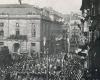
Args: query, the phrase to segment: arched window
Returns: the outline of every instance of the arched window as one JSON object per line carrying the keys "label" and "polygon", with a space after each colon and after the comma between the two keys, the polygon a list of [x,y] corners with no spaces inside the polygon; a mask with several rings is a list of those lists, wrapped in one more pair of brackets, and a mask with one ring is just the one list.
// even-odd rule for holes
{"label": "arched window", "polygon": [[13,46],[14,48],[14,52],[18,52],[19,47],[20,49],[20,44],[19,43],[15,43]]}
{"label": "arched window", "polygon": [[16,27],[19,27],[19,23],[16,23]]}

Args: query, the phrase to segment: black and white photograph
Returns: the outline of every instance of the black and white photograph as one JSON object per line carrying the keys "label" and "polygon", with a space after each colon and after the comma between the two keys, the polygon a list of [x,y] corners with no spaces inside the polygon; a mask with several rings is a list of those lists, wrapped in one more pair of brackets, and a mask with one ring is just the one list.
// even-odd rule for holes
{"label": "black and white photograph", "polygon": [[100,0],[0,0],[0,80],[100,80]]}

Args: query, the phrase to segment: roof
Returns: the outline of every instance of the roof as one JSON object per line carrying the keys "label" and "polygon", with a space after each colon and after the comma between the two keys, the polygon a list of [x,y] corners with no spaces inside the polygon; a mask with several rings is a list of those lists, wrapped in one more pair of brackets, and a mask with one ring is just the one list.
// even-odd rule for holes
{"label": "roof", "polygon": [[33,14],[40,14],[40,8],[34,7],[33,5],[25,4],[0,4],[0,14],[4,14],[15,15],[20,15]]}
{"label": "roof", "polygon": [[[42,9],[33,5],[29,5],[29,4],[0,4],[0,15],[40,15],[43,14]],[[45,19],[45,18],[50,19],[48,18],[49,17],[49,11],[51,14],[55,16],[55,20],[56,18],[62,18],[62,16],[60,15],[60,13],[52,9],[48,9],[48,8],[43,8],[44,9],[44,14],[47,14],[47,16],[43,15],[44,16],[43,18]],[[45,11],[45,10],[47,10]],[[46,12],[47,11],[47,12]]]}
{"label": "roof", "polygon": [[0,8],[30,8],[35,7],[33,5],[25,4],[0,4]]}

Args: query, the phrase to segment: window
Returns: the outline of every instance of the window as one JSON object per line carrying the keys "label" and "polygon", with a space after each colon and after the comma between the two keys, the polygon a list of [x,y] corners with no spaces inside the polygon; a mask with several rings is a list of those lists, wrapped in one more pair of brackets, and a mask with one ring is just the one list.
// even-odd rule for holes
{"label": "window", "polygon": [[14,46],[14,52],[18,52],[19,47],[20,49],[20,44],[18,43],[14,43],[13,48]]}
{"label": "window", "polygon": [[17,39],[18,38],[20,34],[19,27],[19,23],[16,23],[16,30],[15,28],[16,34]]}
{"label": "window", "polygon": [[0,42],[0,45],[4,45],[4,42]]}
{"label": "window", "polygon": [[19,36],[20,35],[20,31],[18,30],[16,30],[16,36]]}
{"label": "window", "polygon": [[36,43],[31,43],[31,46],[36,46]]}
{"label": "window", "polygon": [[19,27],[19,23],[16,23],[16,27]]}
{"label": "window", "polygon": [[32,29],[31,34],[32,32],[32,37],[36,37],[36,24],[33,24],[32,22]]}
{"label": "window", "polygon": [[0,24],[0,27],[3,27],[4,25],[4,23],[2,21]]}
{"label": "window", "polygon": [[0,32],[0,36],[4,36],[4,31],[2,29]]}
{"label": "window", "polygon": [[36,31],[34,29],[33,36],[34,37],[36,37]]}

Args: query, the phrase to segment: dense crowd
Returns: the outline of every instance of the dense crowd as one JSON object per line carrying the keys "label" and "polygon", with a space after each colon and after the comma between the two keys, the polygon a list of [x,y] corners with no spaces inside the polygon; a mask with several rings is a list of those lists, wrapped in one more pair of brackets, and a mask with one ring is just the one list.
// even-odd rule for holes
{"label": "dense crowd", "polygon": [[66,80],[72,77],[74,78],[71,80],[73,80],[75,77],[76,79],[78,74],[75,73],[78,73],[79,69],[82,69],[76,66],[79,66],[78,62],[79,63],[77,59],[75,60],[69,59],[67,59],[71,61],[64,61],[62,53],[61,53],[57,55],[48,55],[50,56],[45,55],[44,57],[40,58],[36,58],[35,60],[32,58],[21,61],[16,62],[11,66],[5,66],[1,68],[0,67],[0,71],[1,77],[0,75],[0,80],[64,80],[62,79],[67,78]]}

